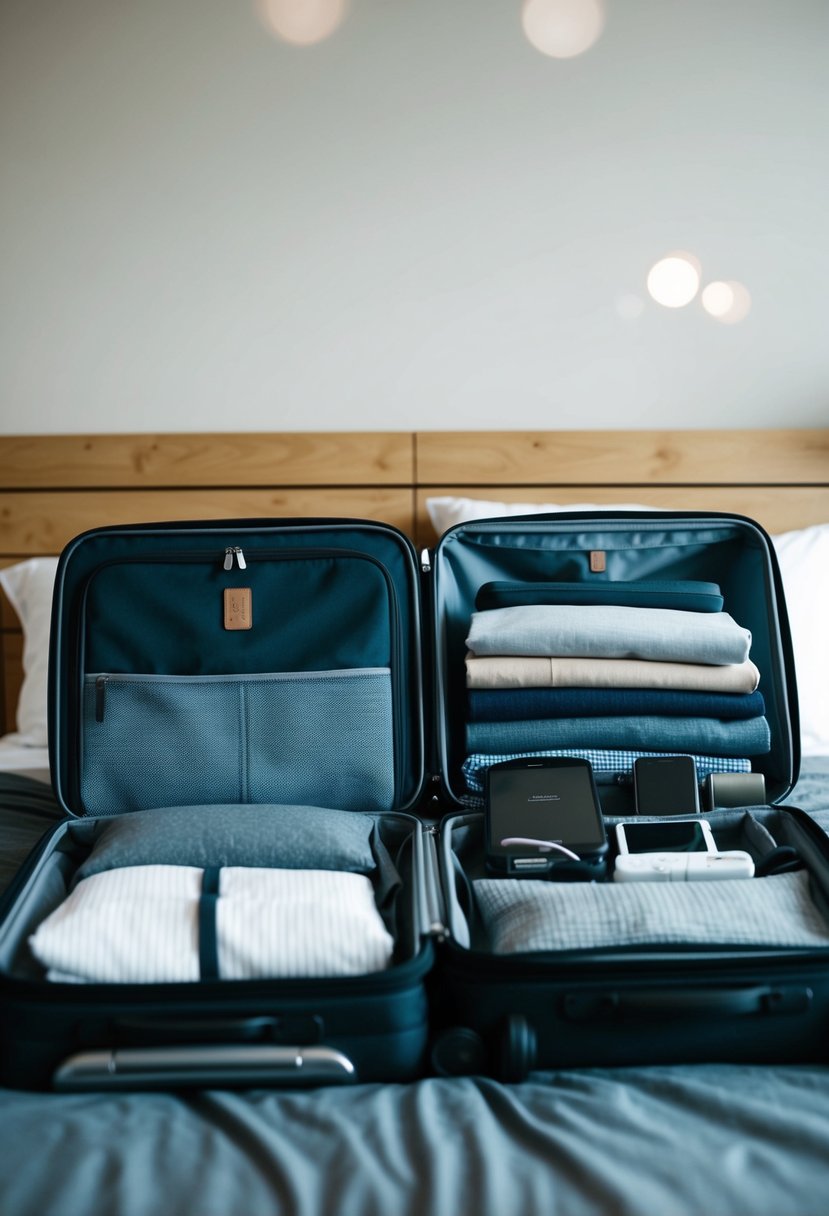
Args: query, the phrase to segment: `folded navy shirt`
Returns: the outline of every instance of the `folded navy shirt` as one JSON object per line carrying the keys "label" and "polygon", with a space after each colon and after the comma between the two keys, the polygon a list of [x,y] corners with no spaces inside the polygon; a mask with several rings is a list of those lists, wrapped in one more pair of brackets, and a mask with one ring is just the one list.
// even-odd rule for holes
{"label": "folded navy shirt", "polygon": [[764,698],[759,691],[747,694],[711,693],[664,689],[584,688],[517,688],[513,689],[471,690],[468,694],[469,720],[500,722],[543,718],[624,715],[641,715],[741,719],[762,716],[765,712]]}

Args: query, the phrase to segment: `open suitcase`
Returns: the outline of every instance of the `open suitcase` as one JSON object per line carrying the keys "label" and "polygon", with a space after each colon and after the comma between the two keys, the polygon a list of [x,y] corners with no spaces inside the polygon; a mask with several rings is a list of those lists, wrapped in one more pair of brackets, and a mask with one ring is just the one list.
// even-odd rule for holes
{"label": "open suitcase", "polygon": [[[467,807],[441,823],[439,854],[447,931],[439,950],[441,1031],[432,1050],[435,1064],[445,1072],[485,1071],[515,1081],[535,1067],[613,1066],[661,1062],[791,1060],[826,1058],[829,1041],[829,941],[825,929],[829,900],[829,851],[826,837],[805,814],[775,806],[791,791],[799,770],[799,729],[791,643],[779,569],[770,539],[755,522],[738,516],[652,513],[562,514],[469,522],[445,533],[434,554],[432,600],[436,626],[437,739],[447,799]],[[719,786],[723,805],[700,802],[719,849],[747,851],[764,877],[746,883],[624,884],[666,898],[696,889],[699,898],[712,903],[718,888],[753,897],[784,882],[806,884],[819,927],[800,944],[780,946],[791,932],[776,923],[769,928],[770,944],[751,942],[737,915],[703,942],[676,941],[662,909],[665,940],[628,944],[623,935],[612,943],[571,945],[569,910],[589,905],[592,916],[616,916],[620,884],[535,883],[552,900],[543,932],[529,922],[533,949],[518,948],[532,901],[530,879],[498,878],[497,900],[484,864],[483,814],[462,773],[469,748],[458,725],[468,710],[463,657],[474,607],[545,601],[545,587],[572,584],[576,604],[627,603],[638,581],[659,582],[663,594],[686,580],[719,584],[726,611],[752,634],[750,654],[759,671],[770,738],[769,750],[751,759],[751,769],[765,778],[764,805],[732,807]],[[634,817],[635,805],[629,759],[594,773],[610,842],[615,824]],[[480,899],[489,884],[490,916],[482,925]],[[635,750],[648,750],[648,735],[632,743]],[[701,757],[696,775],[701,783],[706,774]],[[609,934],[600,923],[595,940]],[[602,752],[584,751],[595,763]],[[605,900],[595,910],[592,896]]]}
{"label": "open suitcase", "polygon": [[[418,803],[424,776],[419,571],[411,545],[396,529],[373,523],[300,520],[110,528],[85,534],[66,547],[57,573],[50,658],[50,748],[54,792],[69,817],[47,837],[6,896],[0,931],[0,1081],[13,1086],[75,1088],[280,1084],[407,1079],[423,1071],[429,1030],[425,980],[433,961],[423,829],[411,812]],[[63,901],[92,846],[115,819],[135,821],[144,809],[206,805],[220,819],[251,805],[278,816],[286,804],[311,811],[301,833],[312,835],[318,807],[368,814],[375,825],[363,844],[397,868],[385,921],[395,944],[389,965],[363,974],[283,978],[206,979],[200,940],[198,982],[128,983],[52,982],[27,943],[36,926]]]}
{"label": "open suitcase", "polygon": [[[798,774],[798,735],[792,657],[780,580],[769,539],[755,523],[737,516],[674,513],[561,514],[462,524],[446,534],[420,570],[411,542],[390,526],[347,520],[242,521],[106,528],[80,536],[64,551],[56,582],[50,690],[53,785],[68,818],[45,840],[6,897],[0,919],[0,1082],[26,1087],[82,1088],[311,1083],[415,1078],[432,1064],[441,1072],[491,1071],[517,1079],[532,1067],[701,1059],[797,1059],[822,1057],[829,1002],[829,948],[750,947],[725,940],[715,945],[494,953],[475,910],[474,883],[484,877],[482,815],[464,775],[466,736],[465,640],[479,590],[492,582],[523,590],[564,581],[589,589],[641,581],[706,580],[720,584],[728,612],[752,632],[752,657],[760,671],[772,748],[751,763],[765,778],[769,804],[785,798]],[[266,815],[287,804],[369,814],[375,824],[377,852],[392,859],[400,882],[385,911],[395,944],[389,966],[372,973],[333,978],[201,979],[200,983],[76,983],[48,980],[28,948],[31,932],[64,899],[93,844],[110,823],[163,807],[258,808]],[[806,866],[815,899],[829,896],[829,849],[805,816],[767,807],[712,811],[707,817],[729,847],[794,849]],[[634,810],[626,771],[598,773],[602,808],[610,823]]]}

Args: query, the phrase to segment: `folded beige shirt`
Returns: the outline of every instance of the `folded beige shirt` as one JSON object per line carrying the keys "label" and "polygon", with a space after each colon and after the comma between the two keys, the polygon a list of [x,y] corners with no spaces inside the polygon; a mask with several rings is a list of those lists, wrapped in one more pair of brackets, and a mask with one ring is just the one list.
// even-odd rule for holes
{"label": "folded beige shirt", "polygon": [[676,690],[739,693],[753,692],[759,684],[760,673],[752,661],[730,665],[706,665],[614,658],[496,656],[480,657],[468,653],[466,659],[467,687],[473,689],[539,687],[583,687],[660,688]]}

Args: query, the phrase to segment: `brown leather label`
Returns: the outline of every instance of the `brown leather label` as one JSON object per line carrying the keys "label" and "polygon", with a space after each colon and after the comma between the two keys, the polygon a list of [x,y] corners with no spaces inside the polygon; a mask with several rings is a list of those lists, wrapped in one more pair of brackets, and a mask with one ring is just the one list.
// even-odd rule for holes
{"label": "brown leather label", "polygon": [[589,558],[589,567],[591,572],[600,573],[606,571],[606,555],[605,551],[590,551]]}
{"label": "brown leather label", "polygon": [[224,629],[229,630],[244,630],[252,628],[252,593],[251,588],[224,588]]}

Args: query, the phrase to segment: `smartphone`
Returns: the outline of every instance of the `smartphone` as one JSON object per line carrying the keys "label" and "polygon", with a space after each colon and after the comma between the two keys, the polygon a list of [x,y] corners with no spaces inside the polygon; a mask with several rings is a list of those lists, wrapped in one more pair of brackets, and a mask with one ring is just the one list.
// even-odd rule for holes
{"label": "smartphone", "polygon": [[500,875],[572,879],[602,877],[605,871],[608,846],[600,804],[591,766],[587,760],[563,758],[513,760],[490,766],[486,780],[485,840],[487,870]]}
{"label": "smartphone", "polygon": [[695,763],[691,757],[686,755],[640,758],[634,761],[634,786],[636,813],[640,815],[660,816],[696,814],[700,811]]}
{"label": "smartphone", "polygon": [[616,825],[616,839],[619,855],[645,853],[718,853],[708,820],[703,819],[689,820],[670,819],[656,822],[643,822],[627,821]]}

